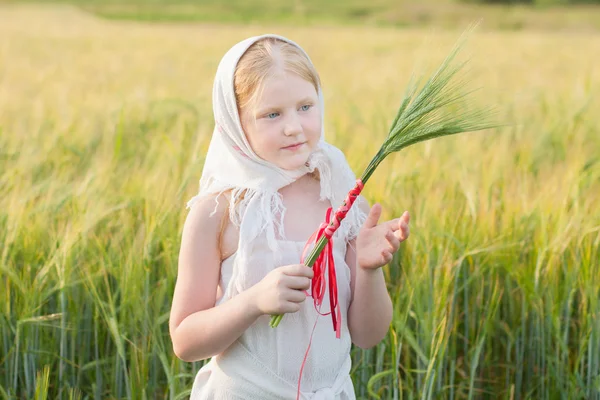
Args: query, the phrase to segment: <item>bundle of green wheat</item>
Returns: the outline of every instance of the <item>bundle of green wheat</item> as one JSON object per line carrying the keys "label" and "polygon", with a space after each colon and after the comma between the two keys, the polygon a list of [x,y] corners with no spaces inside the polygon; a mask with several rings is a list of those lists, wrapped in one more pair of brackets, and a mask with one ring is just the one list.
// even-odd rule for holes
{"label": "bundle of green wheat", "polygon": [[[423,85],[417,94],[418,84],[416,79],[412,78],[387,136],[384,142],[363,173],[355,188],[351,190],[347,198],[336,212],[334,218],[328,218],[326,229],[319,229],[313,236],[317,242],[313,250],[303,262],[310,267],[315,266],[315,278],[323,278],[328,258],[322,251],[326,249],[332,235],[346,215],[352,204],[380,163],[389,155],[414,144],[439,137],[491,128],[497,126],[490,121],[491,109],[478,109],[467,107],[465,100],[470,92],[464,90],[467,80],[458,77],[466,62],[456,63],[454,62],[467,37],[466,33],[461,38],[437,70]],[[331,304],[331,312],[335,331],[339,329],[336,319],[335,304]],[[276,327],[282,319],[282,315],[273,315],[270,326]]]}

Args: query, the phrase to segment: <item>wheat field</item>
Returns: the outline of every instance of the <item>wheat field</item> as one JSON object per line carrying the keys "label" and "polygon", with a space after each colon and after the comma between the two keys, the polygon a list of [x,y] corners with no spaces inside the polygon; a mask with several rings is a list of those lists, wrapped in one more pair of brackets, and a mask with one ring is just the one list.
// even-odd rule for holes
{"label": "wheat field", "polygon": [[[211,104],[212,80],[221,56],[231,45],[248,36],[269,32],[291,37],[308,51],[321,75],[325,96],[327,140],[343,150],[356,174],[361,173],[385,136],[413,70],[427,73],[448,53],[461,31],[347,27],[292,27],[272,25],[175,24],[106,21],[66,6],[0,6],[0,398],[82,398],[185,399],[200,363],[184,363],[174,356],[168,334],[168,318],[186,201],[195,194],[213,124]],[[600,399],[600,69],[600,38],[599,34],[476,31],[465,49],[475,104],[495,107],[503,128],[439,139],[410,147],[382,163],[363,193],[371,203],[381,202],[387,219],[411,211],[411,236],[385,271],[396,313],[387,338],[372,350],[353,349],[353,378],[359,399]]]}

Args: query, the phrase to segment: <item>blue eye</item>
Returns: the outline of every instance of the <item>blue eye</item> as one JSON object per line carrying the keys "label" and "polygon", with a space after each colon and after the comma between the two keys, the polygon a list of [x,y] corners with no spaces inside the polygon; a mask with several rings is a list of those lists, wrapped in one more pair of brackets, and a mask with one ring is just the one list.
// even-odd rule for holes
{"label": "blue eye", "polygon": [[313,106],[311,105],[303,105],[301,108],[302,111],[307,111]]}
{"label": "blue eye", "polygon": [[278,116],[279,114],[280,113],[272,112],[274,113],[270,113],[265,116],[269,119],[272,119]]}

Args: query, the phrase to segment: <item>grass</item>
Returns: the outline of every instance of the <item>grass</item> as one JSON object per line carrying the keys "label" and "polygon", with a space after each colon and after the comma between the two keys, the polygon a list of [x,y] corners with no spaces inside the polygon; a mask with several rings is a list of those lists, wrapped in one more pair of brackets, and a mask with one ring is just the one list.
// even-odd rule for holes
{"label": "grass", "polygon": [[[560,1],[546,5],[529,5],[475,4],[458,0],[422,0],[417,2],[408,0],[331,0],[327,1],[311,0],[282,1],[278,0],[179,0],[175,1],[155,0],[63,0],[57,2],[75,6],[95,15],[111,19],[161,23],[204,22],[258,24],[271,24],[274,20],[279,24],[301,26],[329,25],[338,26],[369,26],[462,28],[476,20],[481,20],[480,30],[524,30],[594,32],[600,31],[600,5],[560,5]],[[14,4],[27,3],[44,4],[49,2],[42,0],[0,0],[0,4]],[[48,3],[58,3],[53,0]]]}
{"label": "grass", "polygon": [[[227,49],[243,37],[272,30],[297,40],[312,55],[325,86],[328,140],[343,149],[355,171],[363,170],[386,134],[416,60],[423,66],[436,66],[458,37],[454,32],[362,27],[329,27],[142,24],[100,20],[70,7],[0,7],[0,398],[185,398],[200,363],[183,363],[173,356],[166,323],[176,274],[179,239],[187,201],[195,192],[212,127],[211,86],[217,63]],[[396,310],[388,338],[371,350],[353,349],[353,377],[358,398],[405,399],[600,399],[600,315],[598,282],[600,278],[600,143],[599,132],[600,42],[597,35],[526,32],[481,32],[470,39],[471,75],[480,103],[500,106],[502,120],[513,123],[510,128],[445,138],[417,145],[387,159],[370,179],[366,197],[382,203],[388,218],[410,209],[412,214],[411,235],[385,273]]]}

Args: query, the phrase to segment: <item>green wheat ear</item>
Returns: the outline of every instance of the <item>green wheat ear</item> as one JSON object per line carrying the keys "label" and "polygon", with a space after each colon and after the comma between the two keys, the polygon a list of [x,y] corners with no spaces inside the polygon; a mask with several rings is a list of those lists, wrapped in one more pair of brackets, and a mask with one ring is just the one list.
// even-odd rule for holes
{"label": "green wheat ear", "polygon": [[412,76],[399,108],[383,144],[364,172],[361,178],[364,183],[368,180],[378,165],[390,154],[401,150],[414,144],[439,137],[503,126],[493,121],[493,109],[489,108],[478,109],[472,108],[467,103],[467,96],[475,90],[465,91],[468,80],[459,74],[468,62],[455,63],[456,58],[469,36],[477,26],[473,24],[465,31],[446,58],[435,72],[425,83],[419,91],[416,76]]}
{"label": "green wheat ear", "polygon": [[[410,83],[384,142],[365,170],[361,178],[362,183],[365,184],[377,167],[388,155],[414,144],[439,137],[502,126],[491,122],[492,109],[470,109],[465,101],[470,91],[464,91],[467,82],[467,78],[457,79],[459,73],[467,63],[465,62],[454,64],[456,57],[476,25],[472,25],[465,31],[449,54],[434,74],[429,78],[418,92],[414,75],[410,78]],[[306,266],[312,267],[328,241],[325,237],[321,237],[305,261]],[[269,325],[274,328],[278,326],[282,319],[283,315],[273,315]]]}

